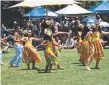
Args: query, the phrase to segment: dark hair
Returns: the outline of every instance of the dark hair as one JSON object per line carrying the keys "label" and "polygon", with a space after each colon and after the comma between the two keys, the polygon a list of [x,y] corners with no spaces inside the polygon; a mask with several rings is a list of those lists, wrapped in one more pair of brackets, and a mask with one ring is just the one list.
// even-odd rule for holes
{"label": "dark hair", "polygon": [[96,28],[92,28],[92,32],[97,32],[99,30]]}
{"label": "dark hair", "polygon": [[82,33],[82,37],[81,35],[82,40],[83,40],[87,33],[88,32],[90,31],[87,26],[85,26]]}
{"label": "dark hair", "polygon": [[52,42],[52,36],[50,36],[48,40],[51,42]]}
{"label": "dark hair", "polygon": [[47,40],[52,41],[52,36],[46,35],[45,33],[44,38],[44,40]]}
{"label": "dark hair", "polygon": [[29,35],[25,34],[24,33],[24,37],[27,37]]}
{"label": "dark hair", "polygon": [[84,27],[79,27],[79,24],[77,30],[79,31],[83,31]]}
{"label": "dark hair", "polygon": [[92,28],[93,33],[94,32],[97,32],[98,31],[98,27],[96,27]]}

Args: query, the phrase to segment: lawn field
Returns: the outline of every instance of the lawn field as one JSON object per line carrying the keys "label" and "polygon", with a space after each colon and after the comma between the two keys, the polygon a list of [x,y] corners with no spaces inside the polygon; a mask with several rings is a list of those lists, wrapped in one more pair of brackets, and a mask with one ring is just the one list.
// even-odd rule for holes
{"label": "lawn field", "polygon": [[[21,67],[13,67],[13,68],[8,65],[8,63],[10,60],[14,55],[15,54],[13,49],[9,49],[11,50],[10,53],[3,54],[3,59],[4,65],[2,65],[1,75],[2,81],[2,85],[109,85],[109,49],[105,49],[105,57],[100,63],[100,68],[102,69],[94,69],[95,65],[95,59],[92,63],[91,66],[92,70],[90,71],[86,71],[84,68],[84,66],[81,66],[81,65],[78,60],[79,60],[79,55],[78,55],[76,50],[64,50],[59,54],[59,58],[61,61],[60,63],[66,68],[63,70],[53,70],[56,72],[52,73],[40,73],[36,70],[26,70],[27,68],[25,63],[21,63]],[[38,68],[43,69],[45,68],[45,61],[43,51],[39,51],[40,54],[42,59],[42,62],[36,65]]]}

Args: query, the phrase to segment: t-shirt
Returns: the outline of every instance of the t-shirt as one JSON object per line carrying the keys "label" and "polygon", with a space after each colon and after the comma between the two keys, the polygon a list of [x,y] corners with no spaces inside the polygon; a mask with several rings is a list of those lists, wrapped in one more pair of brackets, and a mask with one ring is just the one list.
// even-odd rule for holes
{"label": "t-shirt", "polygon": [[72,39],[69,40],[68,38],[66,41],[66,44],[64,45],[69,46],[73,46],[75,43],[76,42]]}

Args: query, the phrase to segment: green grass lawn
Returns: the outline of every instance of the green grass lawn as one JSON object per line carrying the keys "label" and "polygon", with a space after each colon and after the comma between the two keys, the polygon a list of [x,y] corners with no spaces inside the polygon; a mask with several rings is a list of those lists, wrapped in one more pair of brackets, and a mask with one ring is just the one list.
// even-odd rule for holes
{"label": "green grass lawn", "polygon": [[[95,59],[91,65],[92,70],[90,71],[88,71],[84,70],[84,66],[81,66],[81,64],[79,64],[79,55],[78,55],[76,50],[64,50],[58,55],[61,57],[59,57],[61,61],[61,65],[62,65],[66,68],[63,70],[53,70],[57,72],[51,73],[38,73],[38,71],[36,70],[26,70],[26,64],[24,63],[21,64],[21,67],[17,68],[16,67],[12,68],[8,65],[8,63],[13,56],[14,56],[14,52],[12,48],[10,53],[3,54],[3,58],[4,64],[2,67],[1,75],[2,79],[2,85],[109,85],[109,49],[105,49],[105,59],[103,59],[100,63],[100,68],[99,70],[93,69],[95,66]],[[43,51],[40,51],[40,54],[42,58],[42,62],[36,65],[38,68],[43,69],[45,68],[45,61],[43,53]]]}

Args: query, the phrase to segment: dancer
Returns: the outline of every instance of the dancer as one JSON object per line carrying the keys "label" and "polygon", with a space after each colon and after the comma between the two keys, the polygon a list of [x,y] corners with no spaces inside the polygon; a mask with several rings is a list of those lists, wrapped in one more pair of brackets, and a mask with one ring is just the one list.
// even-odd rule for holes
{"label": "dancer", "polygon": [[86,31],[86,36],[85,34],[84,39],[82,43],[80,53],[81,51],[81,61],[83,65],[86,65],[86,68],[85,66],[86,70],[91,70],[90,67],[90,63],[92,62],[94,53],[94,46],[91,41],[92,37],[91,38],[92,32],[91,28],[87,33]]}
{"label": "dancer", "polygon": [[[47,21],[47,23],[46,21],[47,27],[44,31],[44,41],[40,44],[43,46],[45,46],[44,54],[45,54],[46,63],[45,72],[51,72],[52,66],[54,62],[52,61],[57,61],[54,63],[59,64],[59,60],[55,54],[54,54],[53,50],[53,46],[59,46],[59,44],[55,42],[54,41],[53,36],[59,35],[62,34],[70,34],[67,32],[57,32],[54,34],[53,34],[51,29],[52,25],[52,22],[51,21]],[[59,66],[58,65],[58,67],[59,67]]]}
{"label": "dancer", "polygon": [[[57,41],[53,38],[53,43],[58,44],[56,45],[55,45],[53,44],[53,53],[58,57],[59,57],[58,54],[59,56],[59,51],[62,47],[60,44],[60,41],[55,42]],[[59,62],[57,65],[58,70],[59,69],[64,69],[64,67],[60,66]],[[61,46],[56,46],[59,45]],[[58,40],[58,37],[57,38]]]}
{"label": "dancer", "polygon": [[[77,50],[79,55],[80,53],[80,57],[79,61],[81,62],[81,55],[82,55],[80,51],[81,50],[81,46],[83,42],[81,41],[83,41],[81,37],[82,37],[82,32],[84,28],[85,27],[81,24],[79,24],[78,29],[77,42]],[[83,63],[82,61],[83,65],[85,64]]]}
{"label": "dancer", "polygon": [[[5,45],[2,50],[3,53],[8,53],[9,51],[9,45],[8,47],[9,43],[7,40],[7,37],[3,37],[2,40],[2,44]],[[3,44],[4,43],[6,44]]]}
{"label": "dancer", "polygon": [[52,69],[52,65],[55,64],[59,64],[59,60],[60,61],[57,57],[53,52],[53,45],[59,46],[60,45],[54,42],[52,37],[50,36],[48,39],[43,41],[44,42],[40,44],[43,46],[45,46],[45,51],[44,51],[46,62],[45,72],[52,72],[51,69]]}
{"label": "dancer", "polygon": [[41,39],[39,39],[32,37],[32,31],[30,30],[28,30],[28,36],[23,38],[22,40],[25,41],[24,50],[24,60],[27,65],[28,69],[30,69],[30,63],[32,63],[32,69],[38,69],[35,67],[35,63],[41,62],[41,59],[39,54],[35,48],[33,47],[32,43],[33,39],[35,41],[41,41]]}
{"label": "dancer", "polygon": [[100,29],[99,26],[93,25],[92,24],[92,28],[91,26],[93,32],[92,37],[92,42],[95,48],[94,57],[96,59],[96,63],[95,67],[96,69],[100,69],[99,66],[99,64],[100,60],[104,58],[104,52],[102,44],[100,38],[102,34],[107,34],[109,33],[102,32],[98,29]]}
{"label": "dancer", "polygon": [[4,39],[1,39],[0,48],[0,65],[3,65],[4,64],[2,60],[2,50],[3,52],[2,46],[4,45],[9,47],[13,47],[13,46],[8,44],[4,42]]}
{"label": "dancer", "polygon": [[16,54],[11,60],[9,63],[13,68],[13,65],[16,61],[16,65],[14,66],[19,67],[20,65],[20,63],[23,57],[23,47],[20,34],[19,33],[17,29],[16,32],[14,34],[14,46],[16,53]]}
{"label": "dancer", "polygon": [[83,41],[81,52],[82,50],[82,56],[81,54],[82,58],[82,61],[85,62],[86,62],[86,68],[87,70],[91,70],[90,67],[90,65],[94,57],[96,59],[96,63],[95,68],[98,69],[99,69],[99,63],[102,58],[104,58],[104,51],[101,43],[100,36],[101,34],[106,35],[108,35],[109,33],[109,32],[105,33],[107,32],[102,32],[98,29],[101,29],[95,26],[97,25],[92,25],[90,31],[88,32],[87,33],[85,37],[84,38],[84,43]]}

